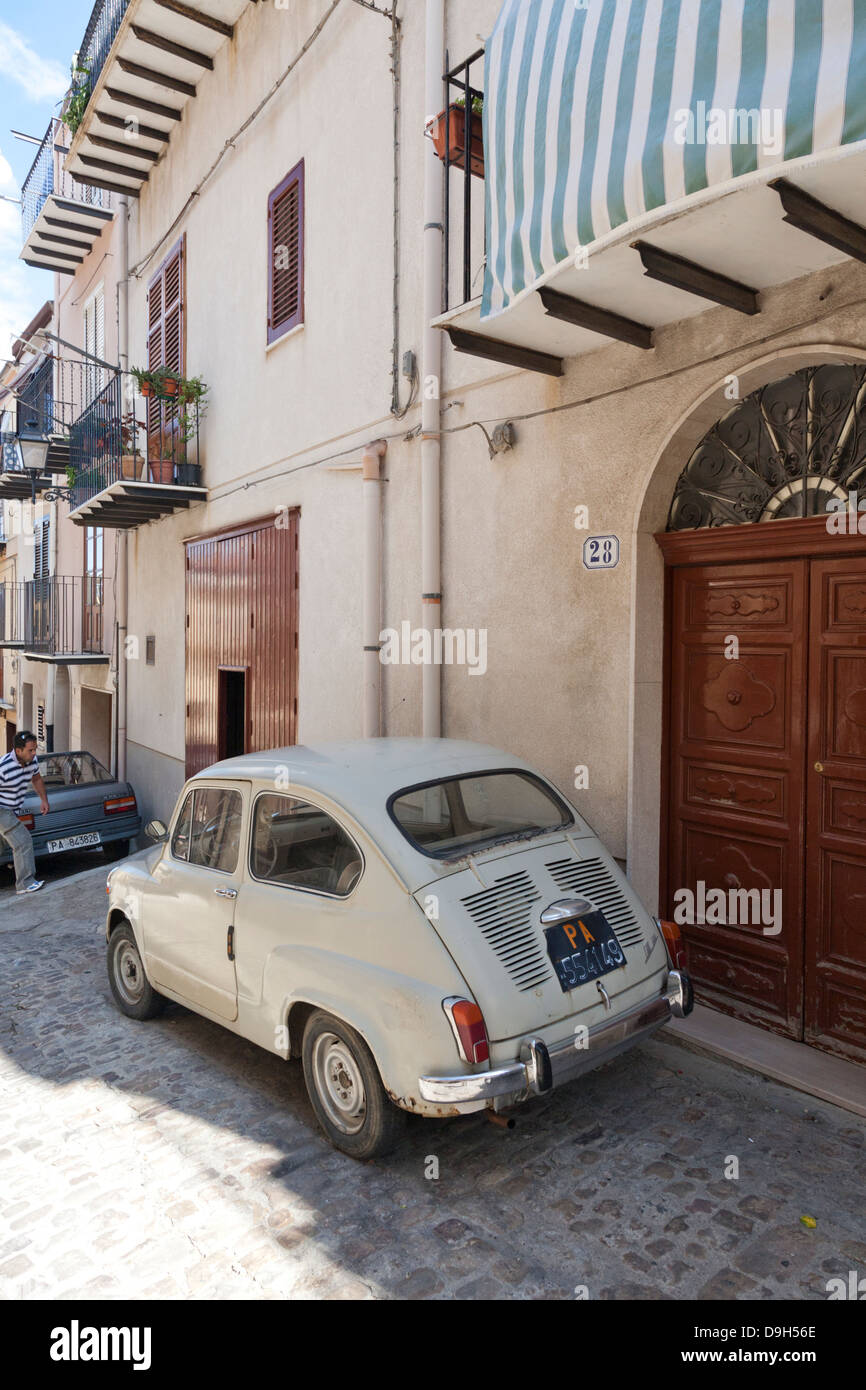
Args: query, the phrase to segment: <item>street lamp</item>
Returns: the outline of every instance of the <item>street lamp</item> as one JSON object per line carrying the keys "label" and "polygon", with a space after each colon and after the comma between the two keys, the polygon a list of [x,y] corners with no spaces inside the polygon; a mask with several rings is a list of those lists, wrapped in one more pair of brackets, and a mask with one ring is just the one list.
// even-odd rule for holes
{"label": "street lamp", "polygon": [[[51,441],[39,427],[38,420],[28,419],[18,431],[17,442],[22,468],[29,476],[31,484],[31,501],[34,506],[37,499],[37,481],[44,473]],[[71,502],[73,493],[71,488],[55,485],[42,491],[42,500],[49,502],[60,500]]]}
{"label": "street lamp", "polygon": [[28,419],[18,430],[18,446],[22,467],[29,475],[31,484],[31,501],[34,506],[36,502],[36,480],[44,473],[50,442],[44,434],[35,419]]}

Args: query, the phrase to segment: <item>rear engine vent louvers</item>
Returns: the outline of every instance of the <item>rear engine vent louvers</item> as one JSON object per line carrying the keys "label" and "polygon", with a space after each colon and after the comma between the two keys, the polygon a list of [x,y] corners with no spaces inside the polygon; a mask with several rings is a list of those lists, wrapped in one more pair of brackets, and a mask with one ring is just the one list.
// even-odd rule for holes
{"label": "rear engine vent louvers", "polygon": [[570,859],[562,859],[545,864],[558,887],[569,892],[575,891],[584,896],[601,910],[623,947],[637,946],[644,938],[644,933],[631,907],[605,865],[599,858],[577,861]]}
{"label": "rear engine vent louvers", "polygon": [[545,952],[532,924],[533,906],[542,896],[527,873],[521,871],[510,874],[496,881],[495,886],[466,896],[461,901],[498,958],[504,966],[518,990],[522,992],[534,988],[549,978],[551,973]]}

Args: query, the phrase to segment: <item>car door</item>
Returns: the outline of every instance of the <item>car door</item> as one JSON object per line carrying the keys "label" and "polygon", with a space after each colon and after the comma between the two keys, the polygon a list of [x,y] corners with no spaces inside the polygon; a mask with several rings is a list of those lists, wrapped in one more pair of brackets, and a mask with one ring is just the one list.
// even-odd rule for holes
{"label": "car door", "polygon": [[312,953],[335,953],[334,960],[349,961],[350,943],[360,941],[378,920],[369,907],[359,906],[355,893],[364,872],[364,854],[354,839],[327,809],[306,798],[289,793],[259,792],[252,807],[247,878],[239,899],[236,919],[239,948],[239,993],[244,1000],[260,1005],[265,985],[264,974],[270,953],[284,946],[301,953],[309,967]]}
{"label": "car door", "polygon": [[229,1021],[237,1019],[238,1009],[233,937],[236,899],[243,873],[250,783],[196,784],[187,791],[161,859],[153,871],[153,888],[143,904],[143,931],[147,971],[155,987],[164,985],[192,1004]]}

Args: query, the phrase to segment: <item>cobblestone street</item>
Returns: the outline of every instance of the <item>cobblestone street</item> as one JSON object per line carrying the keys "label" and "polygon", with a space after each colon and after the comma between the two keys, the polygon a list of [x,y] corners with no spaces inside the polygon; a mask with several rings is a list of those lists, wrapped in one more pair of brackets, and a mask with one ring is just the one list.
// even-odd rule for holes
{"label": "cobblestone street", "polygon": [[[477,1116],[439,1124],[414,1119],[402,1148],[389,1159],[361,1166],[330,1149],[315,1125],[298,1062],[287,1064],[176,1005],[154,1022],[139,1024],[122,1017],[111,1001],[104,963],[105,869],[98,868],[1,907],[0,1079],[2,1188],[0,1292],[4,1298],[344,1298],[575,1299],[669,1298],[823,1300],[830,1277],[866,1274],[863,1192],[866,1125],[853,1115],[659,1039],[525,1109],[510,1133]],[[730,1155],[739,1160],[739,1179],[724,1178]]]}

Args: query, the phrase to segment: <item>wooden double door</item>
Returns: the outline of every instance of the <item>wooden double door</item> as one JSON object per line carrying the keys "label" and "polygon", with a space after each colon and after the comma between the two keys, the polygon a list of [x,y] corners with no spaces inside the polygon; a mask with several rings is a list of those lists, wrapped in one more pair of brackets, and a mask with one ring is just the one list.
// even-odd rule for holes
{"label": "wooden double door", "polygon": [[[668,706],[664,883],[667,916],[694,906],[695,924],[684,927],[698,1000],[852,1060],[866,1061],[866,553],[840,553],[829,536],[810,554],[762,560],[773,549],[752,535],[736,561],[684,565],[670,571],[668,618]],[[802,521],[726,529],[720,553],[731,550],[731,530],[771,533]]]}

